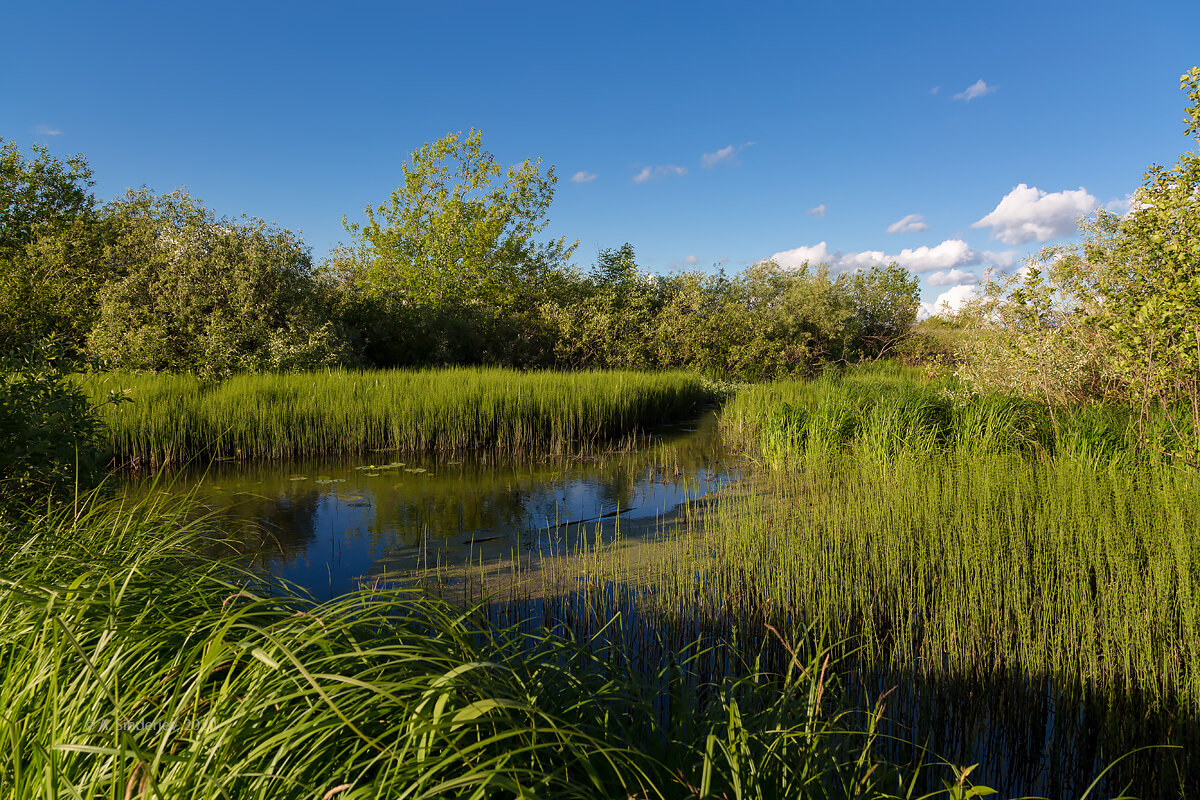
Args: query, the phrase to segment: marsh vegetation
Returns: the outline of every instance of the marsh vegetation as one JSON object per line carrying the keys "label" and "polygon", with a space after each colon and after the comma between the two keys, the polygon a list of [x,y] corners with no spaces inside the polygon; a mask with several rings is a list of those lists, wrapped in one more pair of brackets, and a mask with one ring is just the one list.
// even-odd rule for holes
{"label": "marsh vegetation", "polygon": [[[137,192],[100,205],[85,161],[0,145],[0,351],[0,787],[11,797],[679,797],[966,798],[990,795],[1189,797],[1200,791],[1200,340],[1196,213],[1200,155],[1150,170],[1128,216],[1096,215],[1079,246],[1041,252],[1019,274],[984,284],[979,300],[956,316],[915,327],[917,280],[897,264],[849,274],[757,263],[739,274],[643,275],[629,246],[601,251],[592,271],[575,269],[566,240],[539,242],[555,178],[534,161],[503,171],[474,132],[449,136],[414,153],[392,198],[346,228],[355,240],[318,266],[296,236],[256,221],[218,219],[186,195]],[[1185,74],[1189,134],[1200,136],[1200,69]]]}

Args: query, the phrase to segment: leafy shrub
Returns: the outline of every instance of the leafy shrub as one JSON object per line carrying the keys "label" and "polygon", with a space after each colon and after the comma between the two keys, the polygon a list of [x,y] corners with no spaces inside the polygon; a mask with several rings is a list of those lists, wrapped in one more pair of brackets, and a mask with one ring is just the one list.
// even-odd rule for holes
{"label": "leafy shrub", "polygon": [[312,276],[309,252],[291,232],[268,226],[260,220],[219,219],[182,191],[157,197],[143,191],[131,193],[108,209],[109,222],[119,234],[108,250],[122,277],[109,282],[99,293],[99,319],[90,336],[89,351],[114,369],[134,371],[179,371],[220,378],[234,373],[336,366],[352,360],[348,347],[320,308],[320,294]]}
{"label": "leafy shrub", "polygon": [[65,355],[60,345],[52,343],[0,360],[0,520],[11,517],[36,504],[99,484],[106,455],[101,446],[101,425],[93,407],[78,386],[68,376],[75,363]]}

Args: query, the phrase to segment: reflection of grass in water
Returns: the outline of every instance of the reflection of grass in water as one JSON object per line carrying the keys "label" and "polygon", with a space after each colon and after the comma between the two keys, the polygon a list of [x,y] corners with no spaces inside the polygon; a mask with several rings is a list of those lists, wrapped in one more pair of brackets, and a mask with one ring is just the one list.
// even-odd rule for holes
{"label": "reflection of grass in water", "polygon": [[81,378],[85,390],[102,399],[110,389],[128,389],[134,402],[101,406],[115,452],[121,461],[156,462],[179,460],[201,452],[246,458],[296,456],[336,452],[457,452],[486,448],[499,453],[567,452],[582,443],[593,443],[625,434],[637,428],[695,413],[711,397],[699,377],[685,373],[588,372],[570,373],[522,373],[507,369],[457,369],[359,372],[346,371],[277,375],[242,375],[213,385],[188,376],[101,374]]}
{"label": "reflection of grass in water", "polygon": [[627,520],[618,515],[608,515],[591,522],[550,526],[515,537],[511,535],[470,537],[460,555],[448,559],[443,548],[413,548],[379,560],[366,580],[383,579],[402,585],[420,585],[453,602],[467,605],[487,600],[517,602],[574,592],[582,581],[645,585],[659,579],[664,563],[696,565],[698,557],[690,540],[701,532],[709,509],[707,500],[684,504],[654,518]]}
{"label": "reflection of grass in water", "polygon": [[[423,536],[448,543],[473,531],[524,530],[526,519],[572,521],[589,515],[566,500],[556,486],[585,486],[586,512],[594,498],[602,509],[628,508],[648,486],[659,492],[689,485],[693,473],[715,468],[721,455],[718,438],[642,437],[640,450],[613,453],[609,447],[589,448],[569,456],[505,457],[489,454],[450,461],[434,456],[408,459],[408,468],[426,471],[407,473],[398,461],[386,460],[393,469],[368,479],[362,459],[346,456],[274,464],[268,461],[212,466],[206,471],[184,472],[176,478],[183,488],[197,485],[200,498],[224,515],[227,527],[242,519],[241,527],[253,531],[255,519],[275,520],[280,509],[307,505],[334,513],[348,497],[376,499],[373,511],[345,535],[351,539],[362,538],[381,548],[420,543]],[[289,540],[288,531],[271,524],[272,535],[260,543],[264,558],[297,555],[296,550],[307,546],[315,534],[296,517],[300,530]],[[243,537],[249,553],[263,537],[249,533]],[[337,515],[326,514],[318,525],[340,525]],[[125,493],[137,497],[140,481],[130,480]],[[288,476],[317,476],[314,480],[290,482]],[[231,491],[215,491],[214,484]],[[705,425],[713,428],[711,414]]]}

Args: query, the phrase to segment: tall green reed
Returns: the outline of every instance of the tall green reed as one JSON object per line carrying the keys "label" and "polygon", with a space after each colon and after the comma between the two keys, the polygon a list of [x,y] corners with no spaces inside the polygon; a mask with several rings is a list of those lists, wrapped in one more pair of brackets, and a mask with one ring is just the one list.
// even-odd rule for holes
{"label": "tall green reed", "polygon": [[872,730],[850,731],[828,696],[819,653],[803,654],[778,673],[751,670],[704,686],[703,701],[676,702],[665,720],[655,710],[660,691],[684,697],[679,660],[663,666],[614,660],[590,641],[575,642],[561,630],[495,628],[476,610],[450,606],[419,591],[372,586],[328,603],[315,603],[285,586],[270,587],[224,563],[195,557],[197,537],[210,538],[212,521],[183,507],[90,498],[1,532],[4,561],[0,581],[0,792],[17,799],[63,797],[339,798],[408,797],[894,797],[903,794],[900,778],[871,755]]}
{"label": "tall green reed", "polygon": [[1109,691],[1136,692],[1154,706],[1200,709],[1200,560],[1200,475],[1166,465],[1143,442],[1128,412],[1099,406],[1060,410],[1056,426],[1043,407],[1003,396],[957,396],[950,385],[923,381],[876,381],[870,374],[833,381],[755,387],[727,405],[724,426],[780,470],[760,474],[755,489],[724,501],[714,529],[720,540],[719,568],[751,576],[755,591],[811,622],[829,626],[832,636],[852,638],[872,659],[931,675],[1019,673]]}
{"label": "tall green reed", "polygon": [[162,463],[182,460],[197,454],[247,457],[279,457],[376,450],[457,452],[479,448],[508,452],[558,451],[628,433],[639,428],[688,415],[713,398],[699,377],[688,373],[587,372],[569,373],[457,368],[435,370],[345,371],[237,376],[216,384],[190,376],[105,373],[81,377],[83,387],[99,400],[116,390],[133,400],[101,409],[115,455],[123,462]]}

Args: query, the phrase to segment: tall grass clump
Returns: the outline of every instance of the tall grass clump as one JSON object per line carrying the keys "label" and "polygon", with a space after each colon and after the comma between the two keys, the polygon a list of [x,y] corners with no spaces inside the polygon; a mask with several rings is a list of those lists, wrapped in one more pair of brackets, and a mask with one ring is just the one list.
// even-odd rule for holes
{"label": "tall grass clump", "polygon": [[[832,635],[854,637],[871,656],[925,673],[992,674],[1014,669],[1031,676],[1138,694],[1154,705],[1200,709],[1200,558],[1200,474],[1165,465],[1143,446],[1129,413],[1101,406],[1060,409],[1053,420],[1045,408],[1003,396],[959,398],[935,385],[841,380],[755,387],[728,404],[726,424],[782,469],[760,475],[754,489],[726,499],[716,520],[726,564],[753,578],[757,590],[811,622],[829,625]],[[840,447],[833,457],[825,440],[813,445],[832,406],[842,420]]]}
{"label": "tall grass clump", "polygon": [[590,443],[691,414],[713,397],[698,376],[681,372],[647,373],[630,372],[526,373],[503,369],[435,369],[408,371],[331,371],[291,374],[240,375],[221,382],[207,382],[192,376],[107,373],[82,377],[83,387],[96,399],[115,391],[133,401],[104,407],[103,416],[116,457],[123,462],[165,463],[201,454],[247,457],[283,457],[376,450],[452,452],[477,449],[517,452],[557,451]]}
{"label": "tall grass clump", "polygon": [[825,375],[815,381],[785,381],[748,387],[723,407],[722,428],[729,442],[781,466],[791,459],[825,458],[852,450],[872,458],[893,458],[902,450],[915,456],[950,452],[962,457],[1009,452],[1041,457],[1062,457],[1095,466],[1161,462],[1179,447],[1178,435],[1166,414],[1154,412],[1139,420],[1123,407],[1099,404],[1051,408],[1023,397],[966,390],[954,377],[935,376],[915,368],[880,364]]}
{"label": "tall grass clump", "polygon": [[[1023,697],[1052,698],[1060,715],[1046,730],[1047,742],[1083,725],[1071,748],[1111,746],[1136,728],[1157,744],[1200,745],[1200,530],[1200,475],[1170,460],[1174,429],[1162,416],[1138,420],[1127,409],[1102,405],[1048,407],[1002,395],[966,394],[951,380],[849,373],[813,381],[751,387],[725,405],[722,426],[745,450],[770,465],[720,499],[720,510],[704,528],[704,548],[713,554],[706,592],[717,607],[739,604],[785,610],[786,624],[816,626],[853,649],[860,679],[944,691],[949,704],[976,693],[991,698],[1019,689]],[[1164,796],[1185,785],[1189,797],[1200,783],[1194,763],[1163,754]],[[1106,739],[1097,739],[1096,707],[1105,708]],[[914,715],[927,714],[929,696],[913,697]],[[1003,725],[998,706],[982,725]]]}
{"label": "tall grass clump", "polygon": [[495,628],[479,612],[450,606],[416,590],[369,588],[320,604],[281,586],[269,586],[220,562],[196,558],[195,538],[212,536],[211,523],[180,505],[84,500],[3,531],[0,586],[0,793],[16,800],[68,797],[324,798],[427,797],[895,797],[904,794],[900,775],[872,757],[870,721],[857,732],[841,729],[852,718],[838,714],[819,652],[795,655],[787,668],[772,674],[749,666],[702,687],[664,717],[658,691],[684,695],[687,658],[657,667],[631,656],[619,664],[560,631]]}

